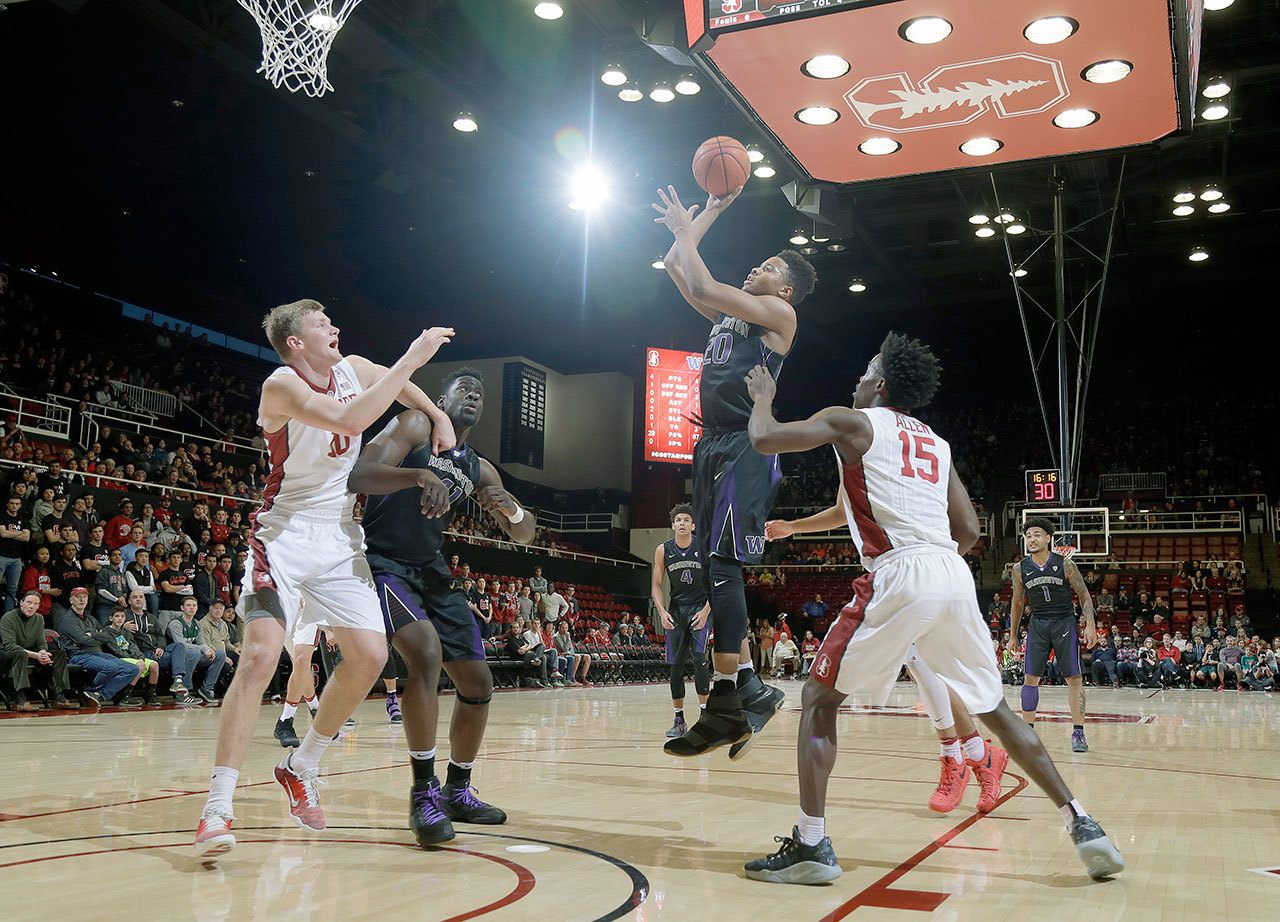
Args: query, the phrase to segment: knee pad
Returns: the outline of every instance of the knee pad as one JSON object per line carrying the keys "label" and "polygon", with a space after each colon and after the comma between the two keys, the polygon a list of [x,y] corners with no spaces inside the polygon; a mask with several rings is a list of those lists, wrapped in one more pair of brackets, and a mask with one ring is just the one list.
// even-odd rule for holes
{"label": "knee pad", "polygon": [[1021,698],[1022,710],[1025,712],[1034,712],[1038,709],[1039,691],[1039,685],[1029,685],[1023,684],[1021,691]]}
{"label": "knee pad", "polygon": [[747,631],[747,614],[742,565],[736,561],[713,555],[710,560],[711,596],[712,619],[715,630],[715,653],[739,653]]}
{"label": "knee pad", "polygon": [[483,706],[489,704],[492,697],[492,693],[483,698],[471,698],[458,691],[455,694],[458,701],[465,704],[476,706]]}

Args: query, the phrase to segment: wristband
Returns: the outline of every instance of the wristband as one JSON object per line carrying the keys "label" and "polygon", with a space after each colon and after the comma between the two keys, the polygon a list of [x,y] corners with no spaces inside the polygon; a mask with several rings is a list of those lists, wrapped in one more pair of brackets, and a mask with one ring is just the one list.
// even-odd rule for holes
{"label": "wristband", "polygon": [[517,504],[517,511],[512,515],[507,516],[511,525],[519,524],[525,518],[525,510]]}

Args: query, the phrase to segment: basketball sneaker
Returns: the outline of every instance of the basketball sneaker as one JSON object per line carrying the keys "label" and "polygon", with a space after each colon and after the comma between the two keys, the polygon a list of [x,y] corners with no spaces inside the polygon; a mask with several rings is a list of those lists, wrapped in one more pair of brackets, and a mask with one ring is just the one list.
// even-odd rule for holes
{"label": "basketball sneaker", "polygon": [[297,737],[292,716],[290,718],[278,720],[275,728],[274,735],[282,747],[289,748],[298,748],[301,743],[300,739]]}
{"label": "basketball sneaker", "polygon": [[319,802],[318,787],[324,783],[319,777],[318,769],[311,769],[297,772],[290,765],[291,756],[287,756],[274,770],[275,779],[285,791],[289,804],[289,814],[294,823],[301,828],[320,831],[326,828],[325,818]]}
{"label": "basketball sneaker", "polygon": [[410,826],[419,845],[425,848],[455,838],[455,831],[442,802],[441,786],[438,778],[432,778],[428,781],[415,782],[411,790]]}
{"label": "basketball sneaker", "polygon": [[1083,729],[1074,729],[1071,738],[1072,752],[1088,752],[1089,748],[1085,737]]}
{"label": "basketball sneaker", "polygon": [[1086,867],[1088,875],[1096,881],[1114,875],[1124,870],[1125,862],[1118,850],[1110,841],[1101,827],[1094,819],[1086,815],[1076,815],[1070,830],[1079,857]]}
{"label": "basketball sneaker", "polygon": [[204,858],[210,858],[230,852],[235,847],[235,838],[231,831],[231,827],[234,817],[229,813],[224,813],[216,809],[206,808],[200,819],[193,847],[197,856]]}
{"label": "basketball sneaker", "polygon": [[1009,756],[1005,750],[986,740],[983,758],[979,760],[967,760],[968,766],[979,782],[980,792],[977,804],[977,812],[985,814],[994,809],[1002,794],[1002,776],[1008,764]]}
{"label": "basketball sneaker", "polygon": [[397,696],[389,695],[386,698],[385,705],[389,721],[393,724],[401,724],[403,719]]}
{"label": "basketball sneaker", "polygon": [[440,789],[443,808],[450,820],[467,823],[490,825],[498,825],[506,822],[507,816],[503,810],[480,800],[474,787],[468,784],[458,785],[446,783]]}
{"label": "basketball sneaker", "polygon": [[765,857],[748,862],[745,866],[746,877],[769,882],[812,885],[829,883],[839,878],[842,872],[835,856],[830,838],[825,836],[817,845],[807,846],[800,841],[798,827],[793,827],[792,837],[774,837],[774,841],[782,844],[778,851]]}
{"label": "basketball sneaker", "polygon": [[685,719],[682,713],[675,716],[673,726],[664,734],[668,738],[674,738],[683,735],[688,729]]}
{"label": "basketball sneaker", "polygon": [[743,698],[744,713],[753,734],[745,740],[730,746],[729,759],[735,761],[744,755],[753,743],[757,734],[762,731],[767,723],[781,708],[786,695],[781,689],[765,685],[753,671],[750,678],[739,691]]}
{"label": "basketball sneaker", "polygon": [[945,757],[940,757],[941,768],[938,785],[928,803],[929,810],[940,813],[949,813],[959,805],[970,777],[970,766],[963,761],[958,761]]}
{"label": "basketball sneaker", "polygon": [[753,732],[743,712],[741,700],[736,692],[711,696],[699,720],[682,735],[668,741],[664,746],[664,752],[677,757],[688,758],[701,755],[726,745],[731,745],[748,740]]}

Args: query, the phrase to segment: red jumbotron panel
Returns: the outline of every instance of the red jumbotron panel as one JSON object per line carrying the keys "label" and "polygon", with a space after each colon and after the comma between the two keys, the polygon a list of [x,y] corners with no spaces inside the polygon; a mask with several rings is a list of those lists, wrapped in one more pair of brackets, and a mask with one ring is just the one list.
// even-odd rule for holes
{"label": "red jumbotron panel", "polygon": [[692,461],[693,449],[702,431],[691,421],[699,409],[702,354],[649,347],[646,351],[645,435],[644,459],[650,461],[688,464]]}
{"label": "red jumbotron panel", "polygon": [[[1189,125],[1198,57],[1202,0],[892,0],[875,3],[773,3],[766,0],[708,0],[704,36],[695,52],[770,132],[810,178],[840,184],[1123,148],[1151,143]],[[951,33],[930,44],[908,41],[906,24],[923,17],[938,17],[950,23]],[[1031,22],[1050,17],[1066,19],[1074,30],[1061,40],[1039,45],[1024,34]],[[801,68],[817,55],[835,55],[849,63],[847,74],[825,79],[811,77]],[[830,124],[804,124],[797,115],[808,107],[828,107],[814,114]]]}

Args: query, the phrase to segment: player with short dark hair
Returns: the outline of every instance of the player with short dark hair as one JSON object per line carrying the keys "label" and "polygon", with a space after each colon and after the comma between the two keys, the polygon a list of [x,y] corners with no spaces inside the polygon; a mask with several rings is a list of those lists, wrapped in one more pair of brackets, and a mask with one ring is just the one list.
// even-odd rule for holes
{"label": "player with short dark hair", "polygon": [[1085,753],[1089,749],[1084,732],[1085,696],[1079,650],[1079,628],[1072,596],[1079,600],[1085,619],[1085,642],[1091,650],[1097,643],[1095,613],[1090,593],[1074,560],[1053,550],[1054,523],[1044,516],[1026,519],[1022,529],[1027,554],[1012,572],[1013,593],[1011,603],[1011,636],[1017,637],[1025,605],[1030,608],[1021,699],[1024,720],[1034,727],[1039,699],[1040,681],[1046,670],[1050,651],[1054,653],[1057,668],[1067,683],[1073,723],[1072,750]]}
{"label": "player with short dark hair", "polygon": [[[685,690],[684,670],[686,662],[691,659],[694,667],[695,686],[701,707],[705,708],[709,691],[709,678],[706,653],[710,608],[703,578],[703,560],[701,550],[694,541],[693,508],[688,504],[679,504],[672,509],[670,515],[674,537],[656,547],[651,580],[651,594],[666,635],[666,660],[670,668],[670,685],[675,715],[673,725],[665,734],[670,738],[679,737],[688,729],[683,711]],[[666,604],[662,587],[664,575],[670,585],[670,606]]]}
{"label": "player with short dark hair", "polygon": [[771,406],[777,385],[766,368],[753,368],[747,379],[754,406],[749,428],[750,439],[760,451],[798,452],[833,445],[840,479],[839,503],[867,573],[854,582],[855,595],[826,634],[804,689],[797,753],[801,811],[795,828],[777,852],[746,864],[748,877],[773,882],[811,884],[833,881],[842,873],[825,830],[826,791],[836,757],[836,723],[840,706],[853,691],[868,691],[872,704],[884,705],[911,647],[947,687],[954,713],[975,713],[993,731],[1009,754],[1045,792],[1062,816],[1088,874],[1096,879],[1124,870],[1123,858],[1099,826],[1073,797],[1037,735],[1006,706],[990,635],[977,602],[973,578],[962,556],[980,537],[976,513],[962,479],[952,464],[951,446],[910,411],[933,399],[940,369],[928,346],[891,333],[858,382],[852,407],[829,407],[799,422],[777,423]]}
{"label": "player with short dark hair", "polygon": [[739,289],[714,280],[698,252],[698,244],[712,223],[739,194],[740,188],[722,199],[711,195],[701,215],[694,216],[699,206],[684,207],[673,186],[659,192],[658,221],[670,229],[676,239],[663,264],[684,298],[713,325],[702,362],[700,380],[700,422],[702,430],[693,458],[696,533],[705,564],[714,633],[714,677],[708,704],[697,723],[663,747],[668,754],[690,758],[729,744],[731,759],[739,758],[782,703],[783,692],[765,685],[754,672],[746,638],[748,621],[743,566],[760,562],[765,548],[764,526],[781,478],[777,456],[756,451],[746,433],[752,405],[743,380],[748,371],[759,364],[775,379],[794,342],[797,328],[796,306],[814,289],[814,268],[794,250],[771,256],[750,271]]}
{"label": "player with short dark hair", "polygon": [[[389,638],[405,664],[407,675],[401,701],[403,723],[413,770],[410,825],[419,844],[426,847],[454,838],[453,821],[499,825],[507,820],[503,810],[480,801],[471,785],[471,773],[483,738],[493,686],[478,625],[464,592],[456,587],[442,550],[444,533],[458,504],[472,494],[512,540],[527,545],[535,538],[535,514],[526,512],[504,488],[496,469],[465,442],[480,418],[485,400],[482,373],[464,366],[445,377],[438,403],[451,422],[458,446],[446,451],[433,451],[433,421],[418,409],[402,412],[369,442],[350,475],[349,488],[370,495],[364,518],[368,554]],[[450,730],[450,757],[444,786],[435,775],[439,675],[442,665],[457,690]]]}

